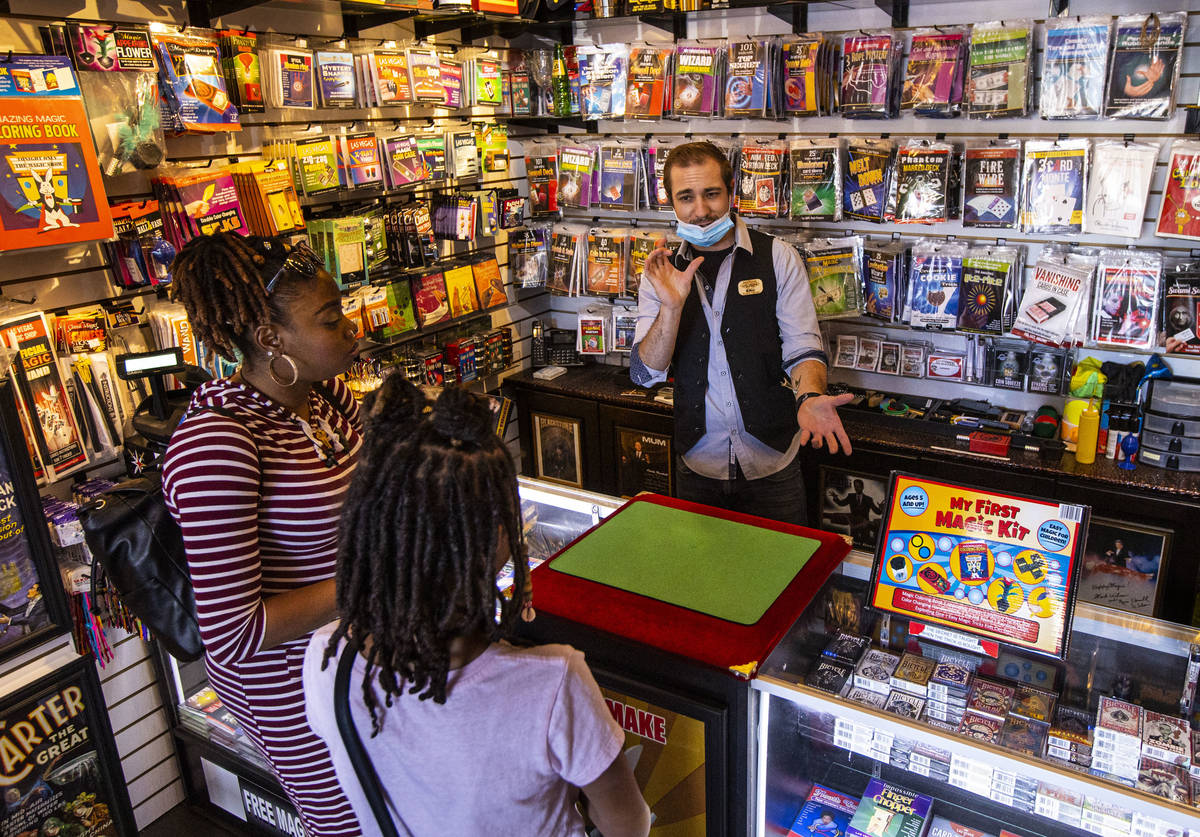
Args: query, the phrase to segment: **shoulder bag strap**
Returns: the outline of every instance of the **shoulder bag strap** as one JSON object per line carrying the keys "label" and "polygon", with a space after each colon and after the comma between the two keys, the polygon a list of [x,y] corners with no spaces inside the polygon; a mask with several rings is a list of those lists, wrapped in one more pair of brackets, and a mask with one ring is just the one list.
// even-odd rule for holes
{"label": "shoulder bag strap", "polygon": [[349,703],[349,684],[351,669],[359,650],[357,643],[347,638],[338,662],[334,687],[334,710],[338,728],[363,792],[374,813],[381,834],[385,837],[400,837],[386,805],[384,794],[376,772],[354,724]]}

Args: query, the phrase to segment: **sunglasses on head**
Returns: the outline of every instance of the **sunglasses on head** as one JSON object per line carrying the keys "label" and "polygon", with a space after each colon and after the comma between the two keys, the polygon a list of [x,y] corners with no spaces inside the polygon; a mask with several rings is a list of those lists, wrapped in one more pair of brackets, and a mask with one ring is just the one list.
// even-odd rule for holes
{"label": "sunglasses on head", "polygon": [[289,271],[308,279],[315,277],[318,271],[324,267],[324,262],[321,258],[310,246],[307,241],[302,240],[291,247],[281,267],[268,282],[265,287],[265,291],[268,295],[272,292],[282,275]]}

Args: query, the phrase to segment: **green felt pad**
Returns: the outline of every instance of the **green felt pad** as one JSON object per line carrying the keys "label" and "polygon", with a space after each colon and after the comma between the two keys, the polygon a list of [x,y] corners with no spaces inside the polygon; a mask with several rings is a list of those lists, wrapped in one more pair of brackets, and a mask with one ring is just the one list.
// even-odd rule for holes
{"label": "green felt pad", "polygon": [[749,625],[757,622],[821,545],[817,540],[645,502],[635,502],[565,549],[551,564],[554,570],[740,624]]}

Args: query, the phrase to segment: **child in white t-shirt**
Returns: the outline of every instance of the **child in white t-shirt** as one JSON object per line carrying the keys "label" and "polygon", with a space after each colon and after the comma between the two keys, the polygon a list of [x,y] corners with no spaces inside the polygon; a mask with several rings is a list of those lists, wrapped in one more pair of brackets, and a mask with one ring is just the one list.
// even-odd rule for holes
{"label": "child in white t-shirt", "polygon": [[[337,604],[343,619],[313,634],[302,665],[308,722],[331,750],[335,772],[367,834],[379,833],[335,723],[333,705],[334,672],[347,634],[364,648],[353,663],[350,694],[351,714],[382,785],[392,818],[400,833],[416,835],[477,834],[584,835],[584,825],[575,805],[582,789],[590,817],[606,837],[648,834],[650,814],[621,750],[625,735],[611,716],[581,653],[563,644],[520,649],[505,642],[521,616],[532,618],[515,470],[506,448],[490,429],[490,412],[482,400],[460,389],[446,389],[432,406],[417,388],[393,374],[365,407],[364,447],[344,506],[337,574]],[[506,599],[496,587],[496,573],[515,556],[514,598]]]}

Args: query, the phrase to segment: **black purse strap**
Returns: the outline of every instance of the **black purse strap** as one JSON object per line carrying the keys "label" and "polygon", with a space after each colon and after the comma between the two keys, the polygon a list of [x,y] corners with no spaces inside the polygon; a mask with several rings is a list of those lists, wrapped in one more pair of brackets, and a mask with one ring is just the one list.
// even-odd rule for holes
{"label": "black purse strap", "polygon": [[334,685],[334,712],[340,734],[365,796],[372,809],[383,837],[400,837],[386,804],[383,791],[377,774],[354,724],[349,703],[349,684],[351,669],[359,651],[357,643],[347,638],[339,658]]}

